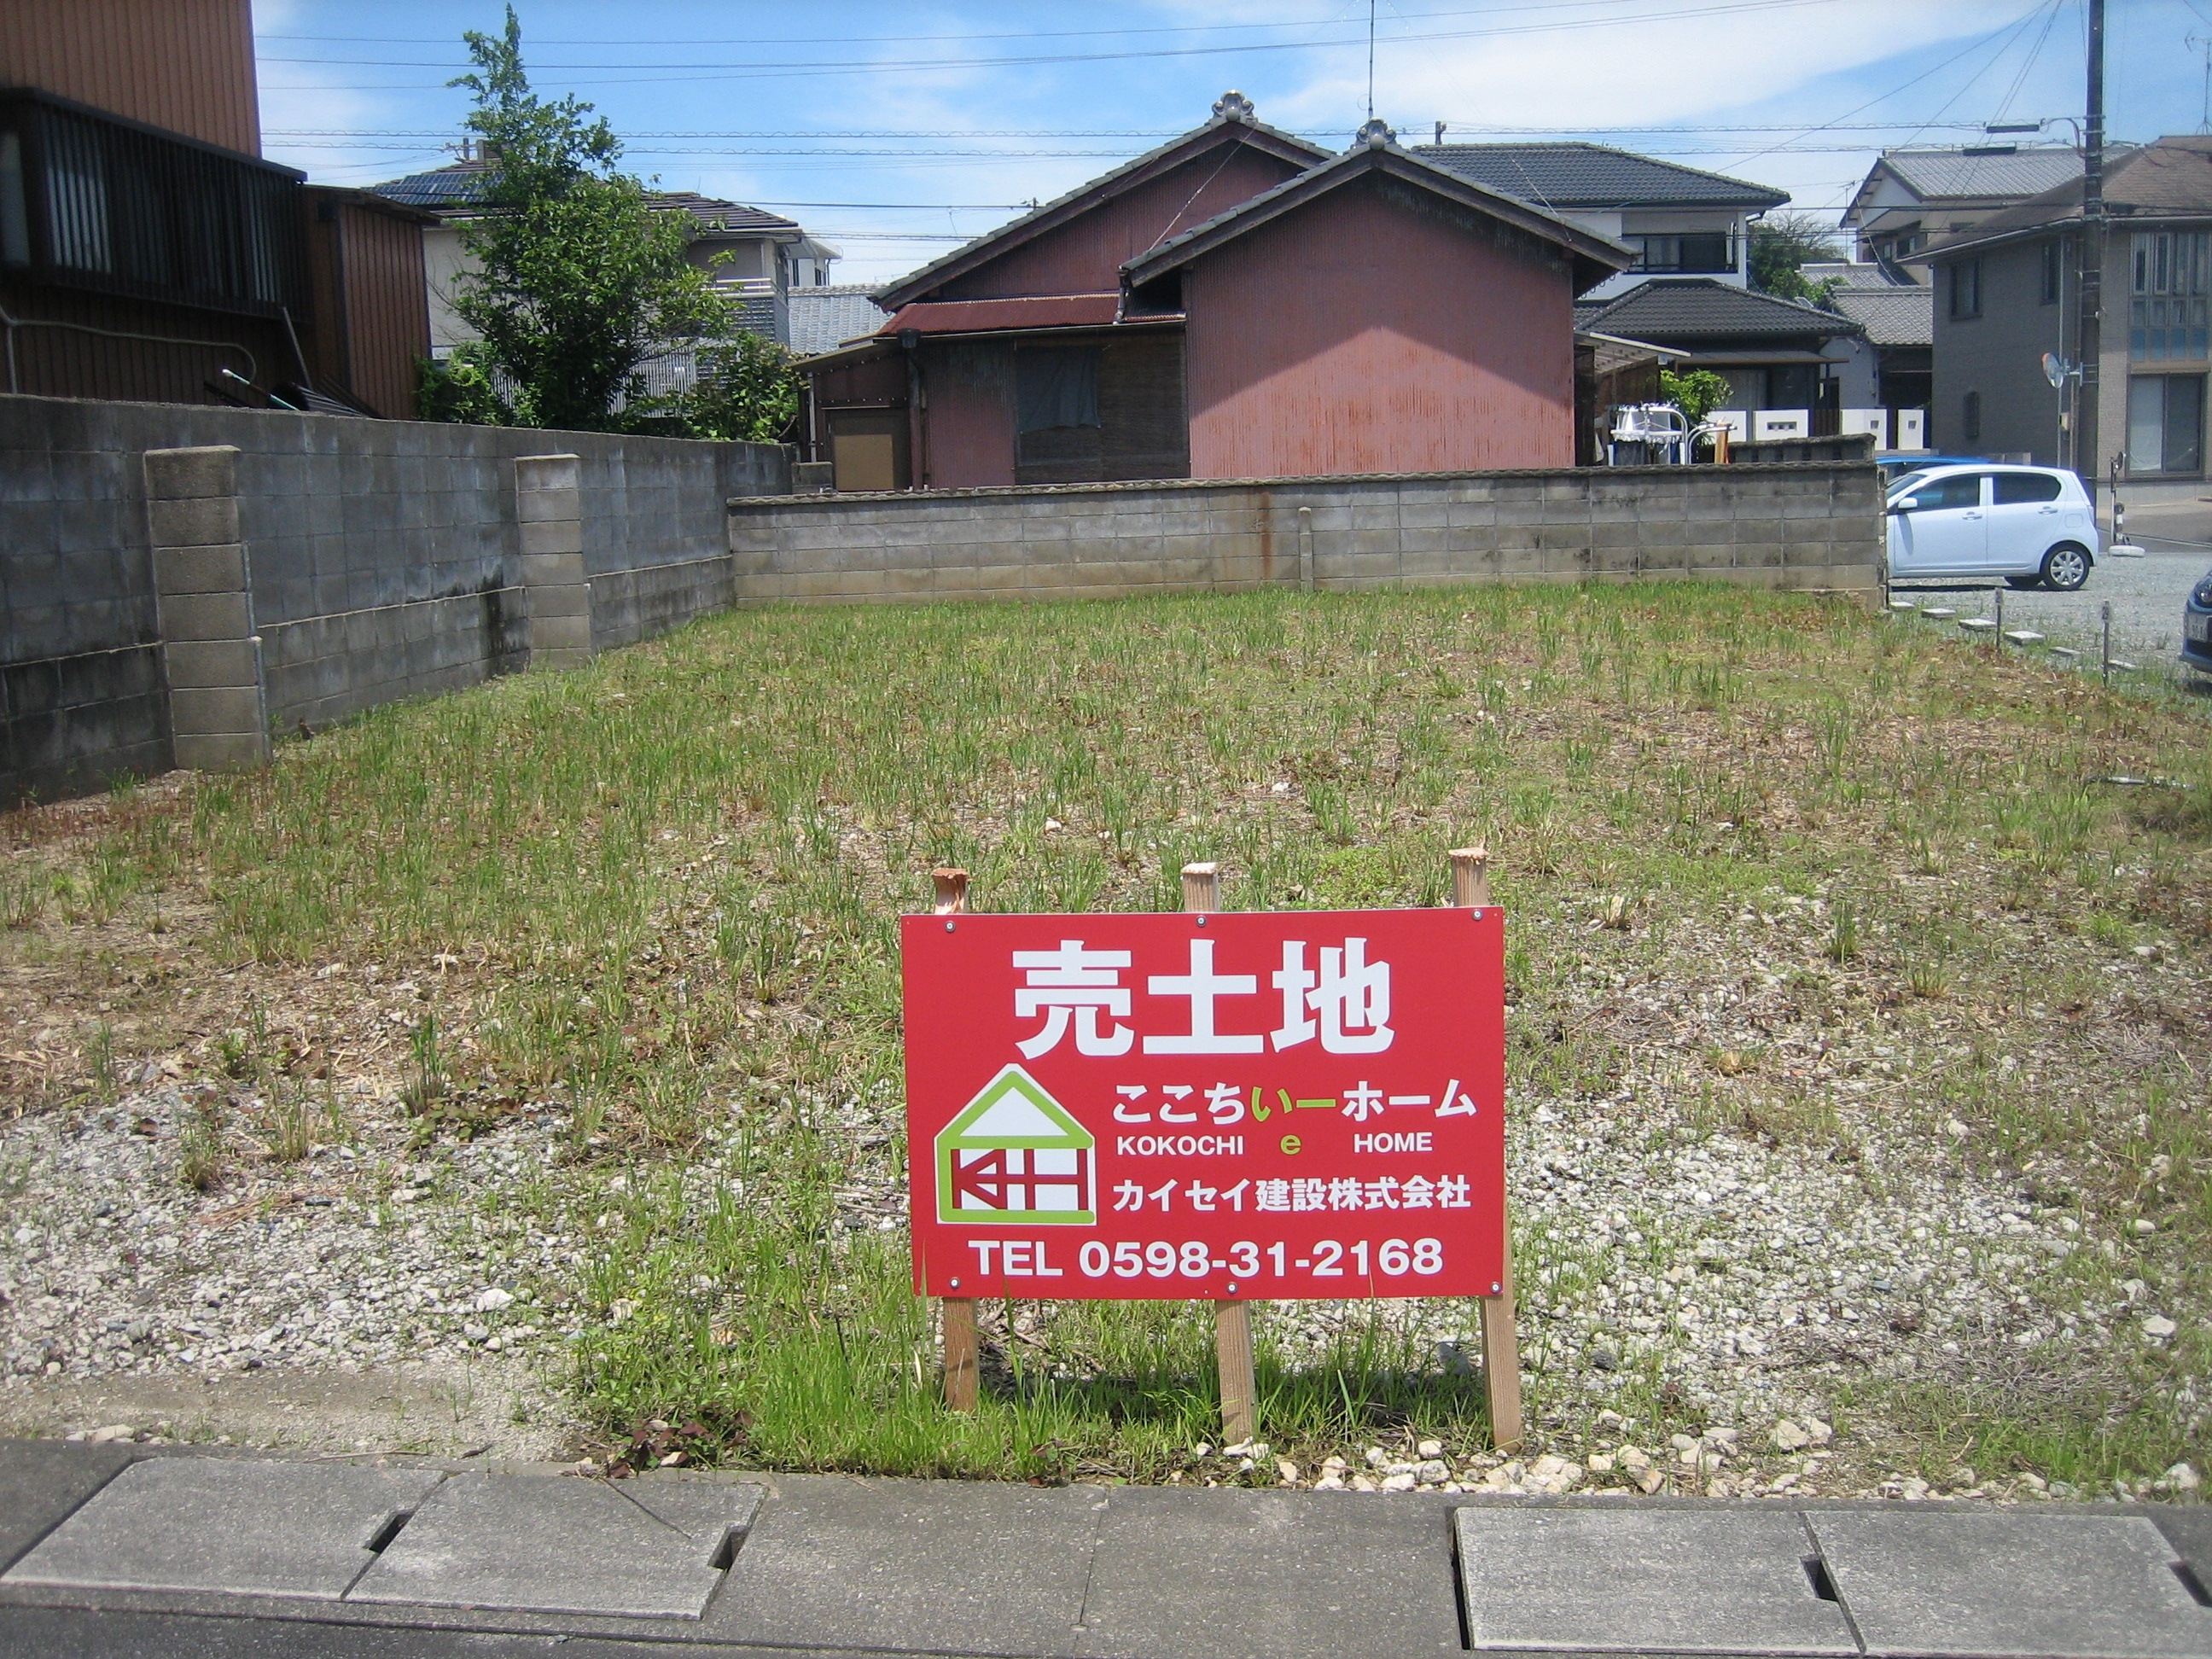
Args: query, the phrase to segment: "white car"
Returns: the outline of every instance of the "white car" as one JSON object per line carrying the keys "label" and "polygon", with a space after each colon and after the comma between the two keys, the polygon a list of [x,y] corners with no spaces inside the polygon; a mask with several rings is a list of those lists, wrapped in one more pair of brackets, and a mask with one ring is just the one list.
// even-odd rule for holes
{"label": "white car", "polygon": [[2082,586],[2101,549],[2093,507],[2077,475],[2064,469],[1983,464],[1935,467],[1906,474],[1891,486],[1887,498],[1887,547],[1892,580],[1948,576],[2002,575],[2016,587],[2042,586],[2069,592]]}

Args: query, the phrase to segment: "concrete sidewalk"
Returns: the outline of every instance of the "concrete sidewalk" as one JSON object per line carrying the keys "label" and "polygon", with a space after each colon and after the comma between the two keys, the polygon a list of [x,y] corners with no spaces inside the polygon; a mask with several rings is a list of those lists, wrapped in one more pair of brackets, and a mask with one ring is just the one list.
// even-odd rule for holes
{"label": "concrete sidewalk", "polygon": [[290,1656],[804,1654],[1204,1659],[1507,1652],[2212,1659],[2212,1510],[2106,1505],[2026,1511],[1960,1505],[1486,1499],[1468,1496],[993,1485],[772,1475],[666,1475],[613,1484],[564,1472],[398,1458],[295,1460],[139,1447],[10,1441],[0,1452],[0,1655]]}

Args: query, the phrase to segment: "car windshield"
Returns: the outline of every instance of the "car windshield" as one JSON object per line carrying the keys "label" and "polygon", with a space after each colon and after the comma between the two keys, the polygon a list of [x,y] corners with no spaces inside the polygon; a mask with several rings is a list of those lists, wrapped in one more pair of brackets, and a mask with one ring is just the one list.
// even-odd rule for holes
{"label": "car windshield", "polygon": [[1900,494],[1905,492],[1929,475],[1924,471],[1912,471],[1902,475],[1889,485],[1887,494],[1889,499],[1893,500]]}

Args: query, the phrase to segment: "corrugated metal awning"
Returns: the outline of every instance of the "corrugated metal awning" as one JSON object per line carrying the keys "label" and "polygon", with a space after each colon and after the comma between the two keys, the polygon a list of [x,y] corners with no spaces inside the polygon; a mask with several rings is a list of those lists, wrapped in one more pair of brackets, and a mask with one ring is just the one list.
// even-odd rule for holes
{"label": "corrugated metal awning", "polygon": [[924,334],[964,334],[1018,330],[1111,325],[1119,315],[1120,293],[1100,293],[969,301],[914,302],[900,308],[876,331],[877,338],[891,339],[908,329]]}

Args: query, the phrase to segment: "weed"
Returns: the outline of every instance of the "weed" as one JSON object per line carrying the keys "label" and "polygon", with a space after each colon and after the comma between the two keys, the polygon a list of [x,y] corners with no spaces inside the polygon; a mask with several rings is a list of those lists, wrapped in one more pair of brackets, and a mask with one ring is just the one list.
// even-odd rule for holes
{"label": "weed", "polygon": [[114,1104],[119,1094],[119,1072],[114,1050],[114,1033],[106,1022],[95,1023],[82,1048],[82,1058],[90,1096],[96,1104],[104,1108]]}
{"label": "weed", "polygon": [[222,1075],[234,1080],[250,1079],[256,1073],[258,1058],[248,1031],[234,1028],[220,1032],[216,1038],[216,1059]]}
{"label": "weed", "polygon": [[179,1179],[186,1188],[204,1193],[221,1183],[226,1167],[223,1147],[224,1119],[220,1102],[211,1097],[201,1103],[186,1119],[181,1132]]}
{"label": "weed", "polygon": [[1860,930],[1857,906],[1850,900],[1838,898],[1830,906],[1830,925],[1826,952],[1829,958],[1839,963],[1850,963],[1859,956]]}
{"label": "weed", "polygon": [[272,1079],[269,1098],[264,1109],[261,1128],[271,1158],[279,1162],[296,1162],[307,1157],[313,1147],[317,1114],[304,1089],[290,1084],[280,1077]]}
{"label": "weed", "polygon": [[410,1042],[412,1074],[402,1091],[402,1102],[410,1116],[423,1117],[447,1096],[449,1084],[440,1045],[438,1020],[434,1012],[428,1012],[411,1028]]}

